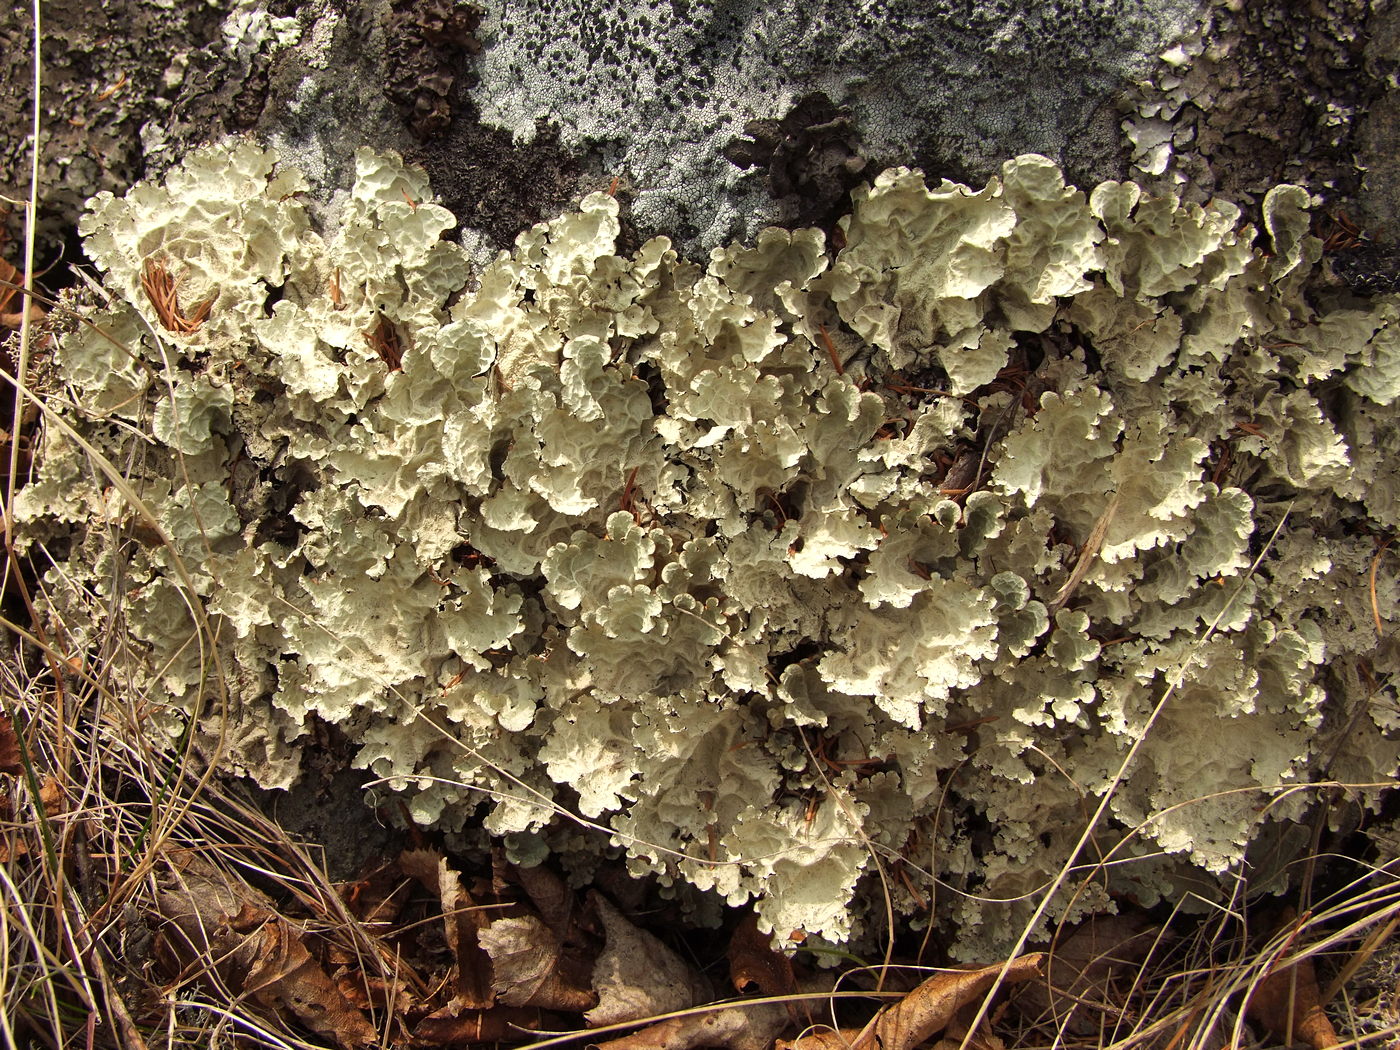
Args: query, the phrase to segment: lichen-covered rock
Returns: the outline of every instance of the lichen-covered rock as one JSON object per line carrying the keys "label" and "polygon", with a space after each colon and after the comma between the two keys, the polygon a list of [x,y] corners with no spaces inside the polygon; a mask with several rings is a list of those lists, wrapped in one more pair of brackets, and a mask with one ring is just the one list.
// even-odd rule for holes
{"label": "lichen-covered rock", "polygon": [[[119,190],[163,162],[172,163],[195,143],[252,128],[259,120],[269,93],[269,68],[276,56],[296,44],[309,18],[296,18],[298,5],[255,0],[216,0],[197,4],[149,3],[127,0],[95,5],[84,0],[52,0],[42,8],[40,123],[43,129],[38,164],[38,236],[41,257],[52,257],[69,237],[86,199],[101,190]],[[21,200],[28,199],[32,156],[31,122],[35,119],[33,4],[0,6],[0,196]]]}
{"label": "lichen-covered rock", "polygon": [[[479,816],[521,861],[554,854],[586,873],[590,855],[621,849],[636,870],[737,903],[753,897],[769,926],[843,941],[882,922],[882,890],[902,914],[921,915],[932,895],[959,925],[961,951],[981,954],[1013,937],[1137,744],[1083,865],[1105,860],[1078,895],[1063,887],[1050,916],[1111,907],[1111,894],[1171,895],[1184,878],[1237,869],[1262,824],[1299,814],[1314,780],[1384,783],[1400,764],[1395,706],[1397,578],[1370,538],[1397,527],[1397,301],[1306,292],[1319,255],[1301,193],[1272,196],[1262,240],[1229,205],[1188,206],[1115,182],[1081,194],[1044,157],[1019,157],[980,190],[889,171],[858,195],[838,253],[815,230],[771,231],[695,266],[658,238],[621,257],[615,201],[595,194],[473,275],[421,173],[366,150],[334,233],[313,229],[297,196],[299,176],[246,142],[201,151],[164,182],[96,199],[83,227],[114,300],[58,344],[68,424],[128,476],[120,486],[54,426],[18,507],[29,542],[67,553],[48,578],[48,604],[67,624],[108,623],[115,602],[128,632],[110,666],[172,736],[191,728],[213,757],[272,786],[290,783],[315,720],[338,725],[416,820],[472,837]],[[175,280],[174,307],[143,280],[155,260]],[[205,321],[172,325],[172,311],[207,302]]]}
{"label": "lichen-covered rock", "polygon": [[[1400,90],[1392,76],[1400,33],[1400,9],[1368,0],[1316,0],[1302,17],[1287,5],[1272,3],[1214,3],[1204,6],[1200,23],[1179,36],[1125,98],[1123,132],[1133,154],[1133,175],[1157,192],[1172,191],[1199,203],[1219,196],[1248,208],[1256,205],[1277,182],[1298,183],[1325,197],[1330,215],[1340,207],[1354,222],[1391,241],[1400,209],[1396,192],[1396,119]],[[1356,267],[1349,280],[1356,291],[1374,275],[1374,262],[1348,250],[1333,261],[1338,272]],[[1381,290],[1396,290],[1393,275]]]}
{"label": "lichen-covered rock", "polygon": [[[720,244],[749,230],[756,211],[775,217],[769,191],[800,209],[837,173],[828,168],[828,148],[845,153],[843,135],[831,136],[839,110],[873,157],[907,158],[932,152],[951,167],[989,173],[1010,153],[1041,152],[1103,177],[1120,169],[1117,99],[1183,32],[1196,29],[1206,5],[1196,0],[1123,0],[1119,2],[888,0],[862,5],[836,0],[778,0],[746,7],[701,0],[642,0],[625,4],[515,0],[494,6],[478,32],[484,43],[471,93],[484,121],[530,141],[542,119],[556,125],[567,148],[605,141],[618,169],[640,189],[632,213],[644,230],[671,230],[689,250]],[[782,159],[782,139],[799,139],[801,164]],[[766,178],[746,177],[736,164],[765,171]]]}

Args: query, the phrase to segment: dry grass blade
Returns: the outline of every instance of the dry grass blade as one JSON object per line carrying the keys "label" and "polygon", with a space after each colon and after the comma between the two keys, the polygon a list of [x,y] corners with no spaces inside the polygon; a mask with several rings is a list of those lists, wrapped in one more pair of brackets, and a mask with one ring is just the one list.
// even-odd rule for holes
{"label": "dry grass blade", "polygon": [[1322,995],[1322,1002],[1326,1005],[1336,997],[1362,967],[1366,965],[1381,947],[1388,943],[1396,930],[1400,925],[1400,916],[1393,916],[1368,934],[1363,942],[1333,978]]}
{"label": "dry grass blade", "polygon": [[1392,540],[1386,539],[1378,548],[1372,560],[1368,577],[1368,588],[1373,620],[1378,637],[1384,637],[1384,629],[1376,589],[1378,569],[1382,557],[1391,544]]}
{"label": "dry grass blade", "polygon": [[173,333],[187,335],[196,332],[208,317],[216,297],[213,293],[187,315],[181,310],[178,297],[177,282],[172,276],[163,261],[156,259],[147,259],[143,267],[141,281],[142,288],[165,328]]}

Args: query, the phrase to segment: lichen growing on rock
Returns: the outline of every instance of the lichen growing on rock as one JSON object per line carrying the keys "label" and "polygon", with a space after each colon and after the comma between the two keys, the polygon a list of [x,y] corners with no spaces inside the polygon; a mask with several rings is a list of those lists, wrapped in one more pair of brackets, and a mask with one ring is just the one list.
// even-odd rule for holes
{"label": "lichen growing on rock", "polygon": [[[335,230],[313,230],[297,195],[302,180],[257,146],[238,142],[198,152],[164,182],[96,198],[82,230],[114,300],[58,344],[68,424],[130,476],[118,491],[55,426],[18,506],[30,542],[63,540],[47,599],[81,646],[96,608],[119,603],[130,636],[113,667],[173,734],[192,727],[220,761],[271,786],[291,783],[315,719],[338,726],[420,822],[471,836],[479,815],[523,862],[555,855],[585,874],[592,856],[619,849],[638,872],[756,906],[765,925],[843,941],[869,929],[883,885],[901,914],[924,916],[931,877],[969,955],[1006,945],[1060,867],[1134,741],[1147,734],[1093,841],[1106,867],[1050,914],[1105,909],[1119,892],[1150,902],[1187,879],[1238,868],[1261,825],[1300,813],[1312,781],[1385,782],[1398,766],[1394,573],[1367,580],[1379,533],[1397,528],[1398,301],[1309,298],[1306,279],[1320,256],[1301,190],[1275,191],[1260,235],[1229,204],[1186,205],[1109,182],[1084,195],[1043,157],[1020,156],[980,191],[892,170],[858,193],[838,253],[815,230],[766,230],[753,245],[716,250],[705,268],[680,259],[663,237],[617,256],[618,204],[603,194],[530,231],[474,278],[421,174],[366,150]],[[195,332],[169,332],[141,282],[153,260],[174,275],[180,304],[213,303]]]}

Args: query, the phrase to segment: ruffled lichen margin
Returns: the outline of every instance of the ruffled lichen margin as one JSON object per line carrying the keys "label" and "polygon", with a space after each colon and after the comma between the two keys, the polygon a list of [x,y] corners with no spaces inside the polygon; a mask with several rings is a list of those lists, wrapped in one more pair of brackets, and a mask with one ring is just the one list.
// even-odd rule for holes
{"label": "ruffled lichen margin", "polygon": [[[659,237],[620,257],[617,202],[595,193],[475,274],[421,173],[366,150],[334,230],[311,228],[300,175],[254,144],[236,141],[195,153],[163,181],[93,199],[81,229],[111,298],[56,344],[63,389],[49,404],[130,480],[125,494],[59,426],[47,429],[36,478],[17,501],[28,543],[56,552],[45,601],[76,651],[99,652],[172,740],[187,732],[224,766],[276,787],[293,781],[316,722],[337,726],[417,821],[472,838],[484,823],[523,864],[553,856],[581,877],[609,850],[699,902],[756,900],[762,921],[783,935],[845,940],[883,922],[882,894],[916,923],[935,907],[969,955],[1006,945],[1058,869],[1170,681],[1178,683],[1115,794],[1084,864],[1106,861],[1049,915],[1202,892],[1219,873],[1248,871],[1250,842],[1276,837],[1331,782],[1369,806],[1400,763],[1394,565],[1374,573],[1379,544],[1400,526],[1400,302],[1324,289],[1305,191],[1284,185],[1268,195],[1259,232],[1224,201],[1199,208],[1110,181],[1082,194],[1044,157],[1018,157],[980,191],[894,169],[857,193],[837,251],[818,230],[770,230],[697,266]],[[174,333],[141,284],[157,265],[175,277],[179,310],[213,300],[195,332]]]}

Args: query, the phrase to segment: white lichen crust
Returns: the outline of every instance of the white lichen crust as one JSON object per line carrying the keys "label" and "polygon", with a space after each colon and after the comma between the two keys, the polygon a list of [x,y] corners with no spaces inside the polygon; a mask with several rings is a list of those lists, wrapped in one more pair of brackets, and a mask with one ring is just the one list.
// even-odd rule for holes
{"label": "white lichen crust", "polygon": [[[194,714],[203,744],[269,786],[291,783],[315,721],[337,726],[419,822],[461,832],[479,814],[521,860],[559,855],[586,873],[589,856],[620,849],[636,870],[756,906],[769,927],[843,941],[882,921],[883,891],[902,914],[924,916],[933,886],[968,955],[1006,944],[1062,864],[1133,742],[1147,734],[1081,864],[1107,866],[1065,890],[1053,915],[1107,908],[1120,893],[1145,902],[1241,865],[1262,824],[1300,814],[1314,782],[1384,783],[1400,764],[1394,559],[1372,572],[1379,537],[1400,526],[1400,302],[1323,294],[1308,283],[1320,255],[1302,190],[1275,191],[1260,235],[1224,202],[1199,208],[1111,182],[1081,194],[1044,157],[1018,157],[980,191],[892,170],[858,193],[838,252],[815,230],[766,230],[754,245],[714,251],[707,269],[681,260],[662,237],[617,256],[618,203],[596,193],[473,276],[421,174],[367,151],[334,232],[313,231],[298,200],[300,176],[241,142],[198,152],[164,182],[94,199],[83,232],[114,299],[58,344],[70,425],[130,477],[125,495],[56,426],[48,429],[38,476],[18,500],[28,538],[67,552],[48,577],[50,604],[78,646],[115,604],[129,636],[111,663],[172,735]],[[152,259],[168,268],[184,312],[212,297],[208,319],[191,334],[169,332],[141,284]]]}

